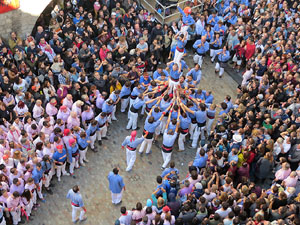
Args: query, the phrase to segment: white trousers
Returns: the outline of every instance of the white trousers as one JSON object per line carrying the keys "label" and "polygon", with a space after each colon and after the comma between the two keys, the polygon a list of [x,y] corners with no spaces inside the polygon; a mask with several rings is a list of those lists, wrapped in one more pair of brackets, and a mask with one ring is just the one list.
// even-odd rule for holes
{"label": "white trousers", "polygon": [[237,58],[236,53],[233,57],[232,61],[237,63],[238,67],[239,66],[242,64],[242,60],[240,59],[239,61]]}
{"label": "white trousers", "polygon": [[172,152],[168,153],[162,151],[163,160],[164,160],[162,167],[165,168],[166,168],[171,159]]}
{"label": "white trousers", "polygon": [[178,138],[178,144],[179,150],[185,150],[184,141],[185,143],[185,138],[188,133],[184,134],[180,133],[179,137]]}
{"label": "white trousers", "polygon": [[197,146],[198,141],[199,137],[200,136],[201,136],[201,140],[204,140],[205,139],[204,132],[205,126],[201,127],[201,128],[197,126],[195,129],[193,137],[192,146],[194,148],[198,147]]}
{"label": "white trousers", "polygon": [[35,189],[34,192],[32,194],[32,202],[34,206],[37,202],[37,194]]}
{"label": "white trousers", "polygon": [[132,168],[135,162],[136,158],[136,151],[134,151],[128,150],[126,147],[126,158],[127,166],[126,171],[130,171]]}
{"label": "white trousers", "polygon": [[173,90],[176,90],[179,83],[179,81],[176,82],[171,79],[169,81],[169,89],[168,93],[171,94],[169,93],[173,93]]}
{"label": "white trousers", "polygon": [[131,99],[133,98],[129,97],[130,101],[129,99],[129,106],[128,115],[128,119],[130,119],[130,109],[132,105],[135,101],[137,99]]}
{"label": "white trousers", "polygon": [[201,69],[203,61],[203,56],[201,56],[197,54],[195,55],[194,55],[193,59],[195,64],[196,62],[200,67]]}
{"label": "white trousers", "polygon": [[56,165],[56,171],[57,169],[56,174],[58,179],[59,178],[61,177],[61,172],[63,175],[67,174],[66,169],[65,171],[66,163],[62,164],[64,165]]}
{"label": "white trousers", "polygon": [[93,150],[95,148],[94,144],[95,146],[96,137],[96,133],[92,136],[90,136],[90,141],[91,141],[90,145]]}
{"label": "white trousers", "polygon": [[143,153],[145,146],[146,148],[146,153],[149,153],[151,150],[152,145],[153,141],[153,137],[152,139],[144,139],[144,140],[141,145],[139,149],[139,152],[142,153]]}
{"label": "white trousers", "polygon": [[25,206],[25,211],[26,211],[28,218],[31,214],[32,208],[33,207],[33,203],[32,199],[31,199],[28,205]]}
{"label": "white trousers", "polygon": [[41,178],[41,181],[39,183],[39,191],[37,188],[37,193],[39,198],[42,199],[43,199],[42,188],[43,184],[43,180]]}
{"label": "white trousers", "polygon": [[217,62],[215,66],[215,69],[218,73],[219,71],[219,76],[221,77],[224,73],[224,68],[222,67],[221,66],[219,62]]}
{"label": "white trousers", "polygon": [[156,128],[155,131],[155,135],[159,135],[161,130],[162,124],[161,122]]}
{"label": "white trousers", "polygon": [[197,125],[196,123],[191,123],[189,127],[190,140],[193,140],[193,137],[195,129]]}
{"label": "white trousers", "polygon": [[1,225],[6,225],[6,221],[4,215],[2,221],[0,224]]}
{"label": "white trousers", "polygon": [[143,116],[145,113],[146,105],[145,103],[142,107],[141,113],[139,113]]}
{"label": "white trousers", "polygon": [[129,98],[121,99],[121,112],[125,112],[129,104],[130,98],[131,97],[127,97]]}
{"label": "white trousers", "polygon": [[81,164],[85,163],[82,161],[87,159],[86,158],[87,148],[83,149],[85,150],[79,150],[79,160],[80,164]]}
{"label": "white trousers", "polygon": [[206,130],[208,135],[210,135],[212,125],[214,121],[214,119],[208,119],[207,121]]}
{"label": "white trousers", "polygon": [[48,174],[45,174],[45,181],[44,185],[47,189],[50,185],[50,183],[52,179],[54,172],[53,174],[52,168]]}
{"label": "white trousers", "polygon": [[107,131],[107,126],[106,125],[102,127],[101,126],[100,130],[97,131],[97,138],[98,140],[102,140],[103,137],[106,137]]}
{"label": "white trousers", "polygon": [[116,120],[115,114],[116,110],[116,105],[114,105],[113,108],[112,114],[111,118],[114,120]]}
{"label": "white trousers", "polygon": [[180,33],[184,34],[187,33],[189,26],[185,25],[182,25],[180,31]]}
{"label": "white trousers", "polygon": [[134,130],[138,127],[137,126],[138,113],[134,113],[130,111],[130,115],[128,123],[126,127],[126,129],[130,129],[130,128]]}
{"label": "white trousers", "polygon": [[210,49],[210,56],[211,58],[215,56],[215,49]]}
{"label": "white trousers", "polygon": [[174,62],[175,63],[179,64],[184,54],[184,50],[183,52],[181,52],[176,49],[175,48]]}
{"label": "white trousers", "polygon": [[20,208],[19,208],[15,209],[16,210],[10,212],[12,216],[13,224],[16,225],[21,221],[21,212]]}
{"label": "white trousers", "polygon": [[72,222],[75,222],[76,221],[77,213],[80,212],[79,220],[83,220],[85,212],[82,207],[77,207],[72,205]]}
{"label": "white trousers", "polygon": [[160,125],[161,128],[160,133],[163,134],[165,130],[167,122],[168,117],[166,116],[164,116],[161,121],[161,127]]}
{"label": "white trousers", "polygon": [[76,157],[77,158],[73,157],[72,156],[72,161],[70,165],[70,173],[73,174],[74,172],[74,167],[78,168],[79,167],[78,158]]}
{"label": "white trousers", "polygon": [[122,199],[123,190],[119,193],[112,193],[111,191],[112,203],[115,204],[121,203],[120,202]]}

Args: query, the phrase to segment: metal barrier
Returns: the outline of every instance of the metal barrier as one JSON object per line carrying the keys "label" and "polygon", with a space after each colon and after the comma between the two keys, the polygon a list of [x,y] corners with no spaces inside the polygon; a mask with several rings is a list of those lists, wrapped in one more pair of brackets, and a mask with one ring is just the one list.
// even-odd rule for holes
{"label": "metal barrier", "polygon": [[[150,11],[152,10],[152,11],[155,15],[156,19],[162,24],[164,24],[168,18],[178,15],[180,15],[180,13],[177,9],[176,12],[170,14],[166,16],[166,11],[171,9],[173,7],[177,7],[177,4],[175,4],[167,6],[162,5],[158,0],[154,0],[152,3],[154,2],[155,3],[154,8],[148,0],[141,0],[141,4],[142,6]],[[201,8],[201,12],[203,9],[203,5],[204,5],[202,1],[200,2],[197,1],[198,4],[190,8],[193,9],[191,10],[202,7]],[[184,3],[188,2],[192,2],[189,0],[185,0],[180,2],[179,3],[180,6],[184,5]],[[160,11],[158,11],[155,7],[158,6],[160,7]],[[147,9],[150,8],[151,10]]]}

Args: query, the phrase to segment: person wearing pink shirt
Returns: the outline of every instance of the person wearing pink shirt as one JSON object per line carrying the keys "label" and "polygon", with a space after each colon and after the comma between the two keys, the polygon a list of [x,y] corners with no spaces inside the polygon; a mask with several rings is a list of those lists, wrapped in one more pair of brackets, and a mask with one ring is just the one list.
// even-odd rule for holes
{"label": "person wearing pink shirt", "polygon": [[43,107],[42,106],[42,101],[38,99],[36,102],[35,106],[33,108],[33,118],[38,121],[40,120],[45,111]]}
{"label": "person wearing pink shirt", "polygon": [[41,119],[40,120],[38,124],[39,129],[41,129],[43,126],[43,122],[46,121],[51,122],[49,123],[53,126],[55,122],[53,117],[48,115],[49,114],[45,114],[43,118]]}
{"label": "person wearing pink shirt", "polygon": [[37,138],[39,133],[39,130],[37,125],[35,124],[30,125],[32,126],[28,126],[26,130],[29,137],[33,139],[33,140]]}
{"label": "person wearing pink shirt", "polygon": [[69,146],[69,141],[72,137],[73,139],[73,136],[70,129],[65,129],[63,133],[64,133],[64,137],[62,138],[63,142],[65,145],[65,146]]}
{"label": "person wearing pink shirt", "polygon": [[64,120],[62,121],[67,122],[67,120],[70,114],[70,110],[67,106],[63,105],[64,106],[61,106],[58,112],[57,117],[59,119]]}
{"label": "person wearing pink shirt", "polygon": [[290,164],[285,162],[285,163],[282,164],[282,168],[278,170],[275,174],[275,181],[277,181],[277,182],[285,180],[290,174],[291,173]]}
{"label": "person wearing pink shirt", "polygon": [[71,109],[73,105],[73,99],[72,101],[73,98],[71,94],[66,94],[68,95],[64,98],[63,102],[63,106],[65,106],[69,108],[71,111]]}
{"label": "person wearing pink shirt", "polygon": [[15,127],[14,126],[10,126],[7,136],[7,140],[10,142],[14,142],[18,144],[19,144],[20,131]]}
{"label": "person wearing pink shirt", "polygon": [[298,179],[297,173],[294,171],[292,171],[289,176],[285,179],[283,181],[285,185],[285,187],[296,187]]}
{"label": "person wearing pink shirt", "polygon": [[8,197],[7,202],[7,206],[10,210],[11,216],[12,214],[13,224],[16,225],[20,222],[20,221],[25,222],[21,220],[21,207],[23,207],[24,206],[21,200],[20,194],[16,191],[14,193]]}
{"label": "person wearing pink shirt", "polygon": [[56,99],[53,98],[46,106],[46,113],[50,116],[54,116],[58,113],[58,109],[56,107],[57,102]]}
{"label": "person wearing pink shirt", "polygon": [[41,132],[43,132],[45,134],[47,139],[49,139],[50,136],[53,131],[53,126],[51,126],[51,125],[48,121],[44,121],[43,124],[43,129],[42,127]]}
{"label": "person wearing pink shirt", "polygon": [[67,128],[70,129],[74,128],[76,126],[80,126],[80,120],[75,111],[71,111],[71,112],[67,120]]}
{"label": "person wearing pink shirt", "polygon": [[78,116],[81,116],[82,111],[81,108],[82,107],[84,103],[80,100],[79,100],[75,102],[72,107],[72,111],[76,112]]}

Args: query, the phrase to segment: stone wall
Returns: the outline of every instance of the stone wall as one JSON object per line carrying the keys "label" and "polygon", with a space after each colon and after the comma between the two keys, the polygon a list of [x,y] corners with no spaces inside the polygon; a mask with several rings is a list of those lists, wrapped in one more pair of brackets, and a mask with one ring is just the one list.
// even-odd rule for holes
{"label": "stone wall", "polygon": [[10,32],[15,31],[16,31],[21,38],[24,38],[26,35],[31,33],[33,28],[34,28],[36,22],[40,15],[49,4],[49,3],[54,2],[51,0],[20,0],[20,8],[16,10],[10,11],[6,13],[0,14],[0,35],[4,38],[8,38],[10,34]]}

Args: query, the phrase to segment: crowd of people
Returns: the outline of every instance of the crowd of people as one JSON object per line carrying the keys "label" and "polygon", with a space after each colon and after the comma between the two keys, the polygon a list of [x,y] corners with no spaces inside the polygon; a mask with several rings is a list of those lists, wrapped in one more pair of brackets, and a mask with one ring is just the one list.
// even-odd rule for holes
{"label": "crowd of people", "polygon": [[[299,224],[299,211],[300,141],[299,58],[300,52],[299,9],[297,1],[238,0],[204,1],[203,12],[192,12],[190,7],[198,2],[177,6],[183,19],[170,25],[157,23],[155,15],[142,8],[139,2],[128,0],[121,1],[89,0],[70,1],[66,0],[63,9],[53,13],[50,24],[40,24],[35,34],[20,38],[16,32],[12,32],[7,42],[0,37],[0,74],[1,90],[0,113],[0,177],[1,201],[0,224],[6,224],[5,220],[11,220],[14,225],[24,222],[24,218],[31,219],[40,202],[44,202],[43,192],[52,194],[51,181],[55,174],[60,182],[63,176],[75,176],[76,169],[87,164],[86,152],[89,148],[97,154],[103,141],[107,140],[107,131],[112,121],[116,121],[116,109],[128,113],[128,123],[125,129],[134,130],[121,145],[126,149],[127,171],[134,169],[137,147],[141,144],[138,152],[142,155],[146,147],[146,155],[151,154],[152,142],[161,146],[163,159],[162,174],[157,177],[157,186],[151,197],[144,206],[139,201],[132,211],[121,206],[121,216],[115,224],[161,224]],[[237,71],[243,71],[243,81],[238,87],[236,101],[227,95],[223,103],[215,102],[211,90],[200,90],[203,60],[210,58],[219,77],[224,76],[224,67],[232,65]],[[191,149],[197,149],[194,161],[190,163],[187,175],[180,175],[171,158],[172,150],[185,151],[189,141]],[[139,115],[147,114],[142,138],[137,137]],[[193,60],[195,64],[190,69],[184,57],[193,49],[195,53]],[[112,202],[119,205],[122,196],[112,191]],[[68,194],[71,199],[80,189],[76,187]],[[109,179],[119,173],[117,169],[109,175]],[[216,105],[220,105],[221,110],[216,113]],[[178,148],[175,143],[178,135]],[[85,220],[81,214],[80,220]]]}

